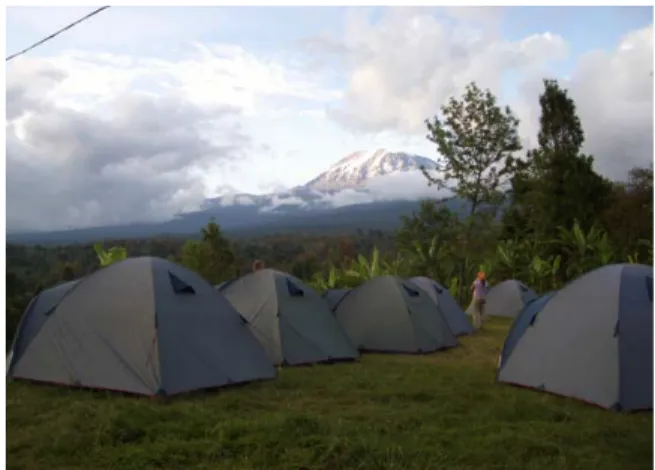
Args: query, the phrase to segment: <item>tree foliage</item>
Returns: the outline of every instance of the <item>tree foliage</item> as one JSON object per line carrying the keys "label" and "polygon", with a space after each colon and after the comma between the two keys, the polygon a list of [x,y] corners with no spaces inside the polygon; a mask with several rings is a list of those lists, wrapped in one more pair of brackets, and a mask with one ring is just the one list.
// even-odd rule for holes
{"label": "tree foliage", "polygon": [[457,247],[461,245],[462,226],[459,220],[448,208],[441,206],[435,201],[421,201],[420,209],[409,216],[403,216],[400,229],[397,234],[396,242],[397,250],[413,263],[416,275],[422,275],[435,278],[440,278],[451,275],[459,256]]}
{"label": "tree foliage", "polygon": [[470,215],[475,214],[481,203],[497,205],[503,201],[502,188],[512,174],[515,166],[514,153],[522,149],[518,133],[518,120],[513,114],[509,107],[501,108],[497,103],[496,97],[488,89],[483,91],[473,82],[467,86],[462,99],[450,98],[449,103],[441,108],[442,117],[436,116],[426,122],[428,130],[427,138],[436,145],[440,156],[437,169],[440,175],[433,175],[429,169],[423,167],[423,172],[429,183],[442,187],[446,187],[470,203]]}
{"label": "tree foliage", "polygon": [[584,230],[588,230],[598,219],[599,215],[607,204],[612,185],[593,170],[593,157],[580,153],[584,140],[584,132],[573,101],[555,80],[544,80],[545,88],[539,99],[541,107],[540,126],[538,137],[539,147],[529,151],[525,160],[519,162],[519,168],[512,182],[512,205],[508,213],[508,223],[513,234],[523,236],[535,236],[540,239],[555,238],[560,227],[570,230],[577,221]]}
{"label": "tree foliage", "polygon": [[[448,189],[469,203],[469,212],[460,252],[470,251],[471,236],[474,232],[483,232],[483,227],[487,226],[504,200],[506,186],[516,169],[514,154],[522,148],[518,133],[518,121],[509,107],[501,108],[497,103],[497,99],[488,89],[483,91],[473,82],[467,86],[461,100],[453,97],[441,109],[442,116],[434,116],[432,120],[426,120],[428,131],[427,139],[436,144],[439,153],[437,175],[433,175],[427,168],[422,168],[423,174],[428,180],[428,184]],[[457,262],[459,277],[464,277],[466,272],[473,268],[469,258],[460,256]]]}
{"label": "tree foliage", "polygon": [[201,231],[201,240],[188,240],[185,244],[182,249],[181,261],[183,265],[201,275],[211,283],[215,285],[238,276],[235,264],[236,259],[229,241],[223,235],[220,227],[213,218]]}
{"label": "tree foliage", "polygon": [[601,222],[620,251],[622,256],[629,256],[635,259],[648,259],[649,242],[653,240],[653,170],[652,165],[648,168],[634,168],[630,170],[627,182],[615,183],[612,188],[611,203],[607,205],[602,215]]}
{"label": "tree foliage", "polygon": [[[555,80],[544,80],[544,90],[539,99],[541,110],[538,147],[529,151],[524,161],[518,162],[517,171],[512,180],[512,199],[510,207],[504,217],[503,237],[518,239],[530,237],[540,241],[538,256],[552,258],[560,253],[563,266],[575,262],[568,258],[573,253],[562,249],[561,244],[548,242],[555,239],[564,231],[576,230],[586,232],[593,228],[610,200],[611,184],[593,170],[593,156],[581,154],[581,149],[584,142],[584,132],[574,102]],[[572,269],[566,266],[563,276],[567,280]]]}

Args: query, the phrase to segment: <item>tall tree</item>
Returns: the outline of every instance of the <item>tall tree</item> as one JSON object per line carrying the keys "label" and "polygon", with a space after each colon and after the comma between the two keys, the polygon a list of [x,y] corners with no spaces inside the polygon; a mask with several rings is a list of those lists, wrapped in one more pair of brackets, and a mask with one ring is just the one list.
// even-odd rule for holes
{"label": "tall tree", "polygon": [[220,227],[212,217],[208,225],[201,230],[201,240],[188,240],[185,244],[182,250],[182,264],[188,268],[196,272],[213,284],[217,284],[223,281],[231,279],[237,275],[236,268],[236,260],[231,246],[228,240],[223,235]]}
{"label": "tall tree", "polygon": [[513,154],[522,149],[518,133],[518,121],[509,107],[501,108],[490,90],[482,90],[473,82],[467,86],[461,101],[453,97],[441,110],[443,117],[434,116],[432,121],[427,120],[428,140],[436,144],[439,153],[437,175],[425,168],[422,169],[429,184],[447,188],[469,203],[469,215],[474,216],[482,204],[497,205],[503,201],[504,195],[503,188],[513,174],[515,163]]}
{"label": "tall tree", "polygon": [[454,254],[458,253],[457,240],[459,224],[454,213],[444,206],[440,206],[436,201],[423,200],[418,211],[413,212],[411,216],[401,216],[402,222],[396,236],[396,245],[399,252],[406,256],[411,260],[416,273],[429,276],[435,279],[448,280],[453,273]]}
{"label": "tall tree", "polygon": [[[593,157],[581,153],[584,137],[581,121],[577,115],[575,103],[566,90],[561,88],[557,81],[546,79],[543,84],[545,88],[539,99],[541,111],[538,139],[539,147],[528,152],[525,160],[519,163],[517,172],[512,181],[512,205],[504,217],[505,235],[519,238],[529,236],[546,242],[557,239],[562,229],[571,230],[577,221],[584,232],[591,229],[608,203],[612,184],[593,170]],[[545,242],[542,249],[553,253],[558,250],[557,245]]]}
{"label": "tall tree", "polygon": [[650,263],[648,249],[653,239],[653,170],[652,165],[648,168],[636,167],[630,170],[627,181],[615,184],[613,188],[612,201],[604,212],[602,221],[605,228],[608,232],[614,246],[618,248],[623,258],[636,255],[638,259],[645,263]]}
{"label": "tall tree", "polygon": [[[432,121],[427,120],[428,140],[436,144],[440,155],[436,175],[426,168],[422,168],[423,173],[428,180],[428,184],[449,189],[460,198],[468,202],[468,212],[467,227],[463,238],[464,252],[468,251],[474,227],[481,222],[477,216],[482,210],[491,208],[493,214],[504,201],[506,186],[515,170],[515,160],[513,154],[522,149],[518,133],[518,121],[509,107],[502,108],[497,104],[497,100],[490,90],[482,90],[473,82],[467,86],[461,99],[452,98],[441,109],[442,117],[434,116]],[[459,260],[459,277],[463,279],[470,260],[463,258]]]}

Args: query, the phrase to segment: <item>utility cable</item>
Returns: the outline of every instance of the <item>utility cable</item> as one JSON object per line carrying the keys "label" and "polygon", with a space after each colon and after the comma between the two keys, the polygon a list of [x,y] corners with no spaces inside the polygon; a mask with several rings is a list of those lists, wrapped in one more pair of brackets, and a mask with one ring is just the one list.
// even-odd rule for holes
{"label": "utility cable", "polygon": [[10,56],[6,58],[6,62],[7,62],[19,56],[52,39],[57,36],[63,32],[68,30],[80,23],[96,15],[106,9],[110,8],[110,6],[104,6],[99,8],[70,24],[32,45],[25,49]]}

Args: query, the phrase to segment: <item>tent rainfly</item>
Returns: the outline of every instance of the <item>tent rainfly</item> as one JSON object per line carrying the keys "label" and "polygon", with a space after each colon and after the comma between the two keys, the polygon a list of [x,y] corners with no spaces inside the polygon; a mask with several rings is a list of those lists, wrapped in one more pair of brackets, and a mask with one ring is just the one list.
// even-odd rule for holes
{"label": "tent rainfly", "polygon": [[474,331],[472,326],[466,317],[465,313],[455,300],[447,289],[437,282],[430,278],[426,277],[414,277],[409,280],[427,292],[431,299],[436,303],[447,322],[452,333],[456,336],[469,334]]}
{"label": "tent rainfly", "polygon": [[[494,316],[514,318],[522,311],[526,304],[537,297],[536,292],[518,280],[507,280],[491,288],[487,294],[484,312],[485,316]],[[472,312],[472,302],[465,312],[470,315]]]}
{"label": "tent rainfly", "polygon": [[261,343],[274,363],[282,365],[295,365],[357,359],[358,353],[321,296],[314,290],[293,276],[271,269],[261,269],[223,285],[220,291],[248,323],[251,330]]}
{"label": "tent rainfly", "polygon": [[560,290],[541,297],[529,303],[515,321],[504,343],[502,353],[499,359],[498,381],[538,389],[564,396],[576,398],[612,410],[652,410],[653,396],[653,266],[630,264],[618,264],[605,266],[590,272],[573,281]]}
{"label": "tent rainfly", "polygon": [[82,279],[46,290],[33,299],[22,318],[8,358],[7,377],[74,386],[105,389],[144,395],[172,395],[193,390],[273,378],[277,375],[274,366],[237,312],[211,285],[199,276],[181,266],[159,258],[139,257],[129,259],[107,266]]}
{"label": "tent rainfly", "polygon": [[343,326],[355,345],[361,350],[367,351],[409,353],[425,353],[456,346],[458,342],[440,311],[427,293],[413,282],[394,276],[381,276],[369,280],[346,295],[340,302],[335,311],[336,318]]}

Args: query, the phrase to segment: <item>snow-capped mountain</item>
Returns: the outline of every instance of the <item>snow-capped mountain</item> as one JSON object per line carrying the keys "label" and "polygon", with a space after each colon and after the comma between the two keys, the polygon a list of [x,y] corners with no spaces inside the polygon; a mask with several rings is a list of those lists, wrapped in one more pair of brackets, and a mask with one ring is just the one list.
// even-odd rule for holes
{"label": "snow-capped mountain", "polygon": [[260,213],[278,213],[332,208],[383,201],[415,200],[426,197],[443,197],[444,195],[429,187],[420,169],[422,166],[434,169],[437,163],[429,158],[402,152],[395,152],[384,149],[377,149],[372,151],[361,151],[353,153],[338,161],[321,174],[307,183],[290,189],[269,194],[255,195],[235,192],[231,187],[220,196],[205,200],[202,210],[220,207],[248,206]]}
{"label": "snow-capped mountain", "polygon": [[419,171],[422,165],[428,168],[436,168],[436,162],[426,157],[399,152],[394,152],[384,149],[377,149],[372,151],[361,151],[355,152],[343,158],[312,180],[306,183],[305,187],[318,190],[337,190],[349,188],[360,188],[366,185],[366,182],[372,178],[400,172],[413,171]]}
{"label": "snow-capped mountain", "polygon": [[[306,184],[268,194],[253,194],[241,193],[229,186],[215,188],[216,197],[207,198],[197,211],[179,214],[170,221],[152,224],[146,223],[48,233],[13,235],[15,241],[34,243],[65,243],[108,238],[126,238],[162,235],[197,233],[213,216],[224,229],[239,233],[267,232],[273,233],[311,229],[320,232],[342,228],[387,229],[398,226],[401,216],[418,209],[420,198],[444,199],[453,195],[429,186],[419,167],[436,168],[436,163],[431,159],[406,153],[378,149],[373,151],[356,152],[340,160]],[[458,211],[462,203],[455,198],[443,203]]]}

